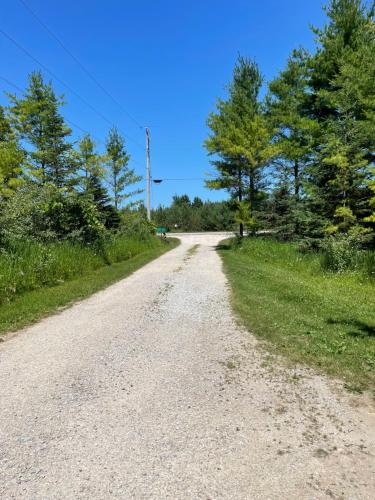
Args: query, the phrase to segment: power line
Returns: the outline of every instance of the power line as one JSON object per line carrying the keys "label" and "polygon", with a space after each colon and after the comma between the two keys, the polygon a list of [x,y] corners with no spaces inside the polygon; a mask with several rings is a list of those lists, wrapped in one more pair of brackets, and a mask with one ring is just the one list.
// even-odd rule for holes
{"label": "power line", "polygon": [[[111,127],[113,124],[109,119],[93,106],[84,98],[67,84],[51,70],[36,58],[25,48],[20,44],[12,37],[1,29],[0,28],[0,33],[11,42],[20,50],[36,63],[69,91],[79,99],[94,112],[103,120],[107,122]],[[135,140],[127,134],[122,134],[129,140],[130,140],[143,150],[144,148]]]}
{"label": "power line", "polygon": [[195,181],[208,180],[205,178],[161,178],[159,179],[153,179],[155,183],[155,181]]}
{"label": "power line", "polygon": [[10,86],[14,87],[16,89],[21,92],[23,92],[23,89],[22,89],[17,85],[6,78],[2,76],[0,76],[0,78]]}
{"label": "power line", "polygon": [[[95,141],[99,143],[104,144],[104,141],[101,140],[96,137],[91,133],[69,119],[65,117],[64,118],[65,120],[73,126],[78,129],[82,132],[91,135]],[[24,93],[24,90],[16,84],[8,79],[0,75],[0,79],[7,83],[9,86],[13,87],[19,91]]]}
{"label": "power line", "polygon": [[132,120],[135,124],[141,128],[144,127],[127,111],[125,109],[122,105],[96,78],[80,61],[66,46],[58,36],[49,28],[29,6],[24,0],[19,0],[20,2],[37,21],[57,42],[62,48],[76,63],[87,76],[109,97],[122,111],[128,118]]}
{"label": "power line", "polygon": [[[69,124],[78,129],[82,132],[86,134],[88,134],[94,139],[97,144],[100,144],[105,145],[105,141],[100,139],[90,132],[71,120],[66,117],[63,118],[69,123]],[[24,92],[24,90],[16,84],[5,77],[4,77],[0,75],[0,79],[2,80],[10,86],[15,88],[16,89],[21,92]],[[131,158],[131,161],[136,164],[143,168],[143,165],[135,159]]]}

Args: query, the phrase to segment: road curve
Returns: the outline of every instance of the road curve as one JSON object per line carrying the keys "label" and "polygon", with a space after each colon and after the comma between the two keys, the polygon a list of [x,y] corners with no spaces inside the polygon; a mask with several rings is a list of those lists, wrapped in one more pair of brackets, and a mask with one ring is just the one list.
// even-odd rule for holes
{"label": "road curve", "polygon": [[222,235],[181,235],[182,244],[125,279],[64,311],[48,318],[0,344],[0,499],[222,499],[313,499],[328,498],[373,499],[375,488],[375,417],[371,405],[352,406],[359,401],[340,392],[334,383],[303,368],[288,368],[262,350],[253,337],[236,324],[230,309],[227,284],[215,246]]}

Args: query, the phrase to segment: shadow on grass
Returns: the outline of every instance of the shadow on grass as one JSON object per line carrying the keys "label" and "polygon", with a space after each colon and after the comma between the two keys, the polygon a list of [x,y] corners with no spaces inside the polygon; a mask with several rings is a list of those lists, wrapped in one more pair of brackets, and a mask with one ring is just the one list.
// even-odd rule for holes
{"label": "shadow on grass", "polygon": [[222,250],[226,251],[231,249],[231,245],[228,243],[219,243],[213,248],[217,251],[222,251]]}
{"label": "shadow on grass", "polygon": [[326,320],[328,324],[339,325],[344,325],[355,328],[355,330],[349,331],[348,334],[353,337],[375,337],[375,326],[359,320],[337,320],[330,318]]}

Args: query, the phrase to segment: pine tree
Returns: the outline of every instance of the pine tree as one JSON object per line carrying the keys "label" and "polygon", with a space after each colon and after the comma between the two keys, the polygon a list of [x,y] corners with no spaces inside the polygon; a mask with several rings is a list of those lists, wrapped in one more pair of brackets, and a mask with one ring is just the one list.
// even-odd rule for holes
{"label": "pine tree", "polygon": [[[255,221],[253,216],[262,177],[262,170],[273,155],[273,148],[270,142],[270,133],[259,98],[259,93],[262,83],[262,77],[256,63],[240,56],[234,69],[233,80],[229,88],[229,97],[226,101],[219,99],[217,103],[217,111],[209,116],[208,125],[212,132],[205,142],[206,149],[210,155],[217,155],[221,159],[212,161],[219,175],[216,179],[207,182],[207,186],[215,189],[226,188],[238,201],[240,228],[240,234],[243,235],[243,219],[247,221],[248,226],[255,228]],[[250,217],[243,216],[247,209]],[[243,201],[247,202],[246,206],[242,203]]]}
{"label": "pine tree", "polygon": [[120,221],[120,217],[118,212],[113,206],[109,195],[107,191],[103,185],[100,177],[94,172],[88,177],[87,182],[87,189],[86,193],[89,195],[91,200],[96,207],[100,216],[101,221],[107,229],[112,229],[118,227]]}
{"label": "pine tree", "polygon": [[67,140],[71,133],[58,109],[63,105],[62,98],[57,97],[51,83],[45,84],[41,72],[32,72],[29,78],[29,86],[22,98],[18,98],[14,95],[9,95],[12,104],[10,108],[12,119],[21,138],[26,140],[31,147],[28,155],[30,160],[30,173],[41,183],[52,183],[58,187],[70,186],[76,182],[76,171],[78,167],[71,145]]}
{"label": "pine tree", "polygon": [[80,168],[82,171],[82,180],[84,192],[89,190],[90,180],[93,175],[99,178],[104,176],[104,170],[101,164],[102,158],[96,153],[95,148],[95,144],[89,133],[87,134],[79,141],[78,150]]}
{"label": "pine tree", "polygon": [[13,192],[22,182],[22,171],[25,158],[25,153],[20,146],[12,129],[10,123],[5,114],[3,107],[0,106],[0,199],[10,196]]}
{"label": "pine tree", "polygon": [[278,77],[269,84],[269,93],[267,97],[267,115],[274,130],[277,156],[274,161],[283,177],[283,183],[290,183],[294,193],[295,201],[299,202],[304,181],[305,173],[305,168],[311,159],[311,151],[315,130],[314,121],[309,118],[307,106],[309,77],[308,76],[308,66],[309,54],[303,50],[295,50],[289,58],[286,69],[281,72]]}
{"label": "pine tree", "polygon": [[335,222],[344,217],[355,228],[364,216],[364,204],[368,206],[369,192],[365,185],[370,173],[369,166],[373,160],[374,142],[374,89],[373,85],[374,69],[374,24],[372,20],[373,10],[368,8],[361,0],[331,0],[326,10],[329,18],[328,24],[321,30],[315,30],[320,45],[310,64],[310,115],[319,124],[320,132],[314,154],[315,158],[309,173],[310,194],[315,201],[315,208],[319,213],[332,221],[327,230],[332,233],[343,227],[350,228],[348,224],[340,225]]}
{"label": "pine tree", "polygon": [[124,193],[125,188],[135,184],[141,181],[142,177],[135,174],[135,171],[128,166],[130,158],[125,148],[125,142],[119,133],[116,128],[112,128],[109,133],[106,145],[106,163],[109,170],[108,175],[108,181],[112,189],[114,206],[118,209],[122,201],[142,192],[142,190],[135,190],[131,192]]}

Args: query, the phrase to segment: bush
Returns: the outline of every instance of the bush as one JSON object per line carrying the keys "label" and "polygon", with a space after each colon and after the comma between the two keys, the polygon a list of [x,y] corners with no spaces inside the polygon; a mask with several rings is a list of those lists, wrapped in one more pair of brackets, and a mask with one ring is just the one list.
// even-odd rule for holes
{"label": "bush", "polygon": [[363,257],[363,264],[362,264],[365,274],[371,278],[375,279],[375,252],[373,251],[365,251]]}
{"label": "bush", "polygon": [[359,266],[358,265],[360,260],[359,240],[356,236],[340,235],[335,236],[331,236],[325,239],[322,243],[321,265],[323,269],[336,272],[342,272],[346,270],[352,270]]}
{"label": "bush", "polygon": [[29,182],[22,186],[8,199],[1,205],[0,220],[0,243],[4,246],[23,240],[28,240],[45,242],[60,239],[68,239],[86,243],[93,242],[102,237],[104,231],[104,227],[100,220],[99,214],[94,204],[85,196],[79,193],[60,189],[53,185],[39,185]]}
{"label": "bush", "polygon": [[121,218],[119,227],[118,232],[124,235],[135,237],[143,241],[149,241],[152,236],[156,234],[156,227],[152,222],[148,221],[146,216],[143,212],[139,211],[123,211],[121,214]]}

